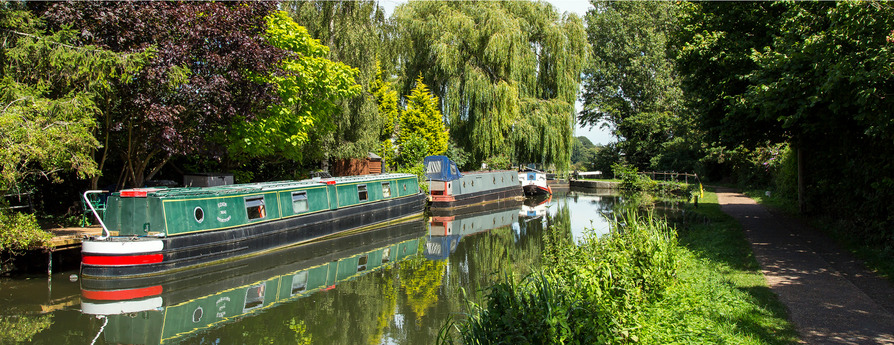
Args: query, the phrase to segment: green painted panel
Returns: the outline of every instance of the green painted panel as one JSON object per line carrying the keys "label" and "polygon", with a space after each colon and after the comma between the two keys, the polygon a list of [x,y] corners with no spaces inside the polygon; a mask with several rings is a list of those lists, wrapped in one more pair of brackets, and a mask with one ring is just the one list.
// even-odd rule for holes
{"label": "green painted panel", "polygon": [[397,179],[398,191],[398,196],[402,197],[405,196],[412,195],[417,193],[419,189],[416,177],[411,178]]}
{"label": "green painted panel", "polygon": [[[280,209],[282,210],[282,216],[285,217],[307,213],[315,212],[324,210],[328,210],[330,206],[328,190],[325,186],[318,186],[320,187],[282,191],[277,193],[279,200]],[[296,213],[294,212],[295,208],[293,204],[293,194],[302,192],[305,193],[306,199],[305,199],[307,210]]]}
{"label": "green painted panel", "polygon": [[160,203],[157,198],[122,198],[112,195],[109,199],[109,206],[104,216],[104,221],[110,231],[117,231],[120,236],[145,235],[151,231],[164,231],[163,215],[156,211],[159,207]]}
{"label": "green painted panel", "polygon": [[358,190],[358,183],[349,183],[351,184],[337,185],[336,186],[339,207],[344,207],[356,205],[359,203]]}

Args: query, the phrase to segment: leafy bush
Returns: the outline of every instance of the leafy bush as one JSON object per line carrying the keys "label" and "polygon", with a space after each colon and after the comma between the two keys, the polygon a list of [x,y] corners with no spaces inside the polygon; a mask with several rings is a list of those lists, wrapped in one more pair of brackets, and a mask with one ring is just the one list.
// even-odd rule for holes
{"label": "leafy bush", "polygon": [[640,217],[633,211],[614,221],[613,232],[600,238],[590,234],[579,247],[571,243],[555,253],[561,257],[545,258],[545,262],[558,262],[516,284],[511,278],[492,287],[486,297],[486,307],[472,305],[473,316],[458,326],[464,344],[495,343],[542,344],[555,343],[568,344],[623,343],[637,341],[632,331],[637,328],[635,320],[636,311],[661,296],[664,290],[675,281],[677,248],[675,231],[664,222],[648,217]]}
{"label": "leafy bush", "polygon": [[396,172],[399,173],[407,173],[416,175],[419,183],[419,187],[425,192],[428,193],[428,185],[426,181],[425,170],[425,166],[421,162],[414,165],[400,167]]}
{"label": "leafy bush", "polygon": [[40,228],[34,215],[21,213],[8,213],[0,210],[0,252],[7,252],[15,255],[20,253],[21,251],[35,248],[45,244],[52,238],[51,234],[45,231]]}
{"label": "leafy bush", "polygon": [[637,169],[631,166],[619,164],[613,164],[612,169],[616,179],[622,180],[621,185],[621,190],[632,191],[649,191],[654,190],[658,184],[647,176],[639,174]]}
{"label": "leafy bush", "polygon": [[503,170],[511,168],[511,163],[508,155],[504,153],[505,154],[501,154],[490,156],[483,162],[487,165],[487,169],[496,170]]}

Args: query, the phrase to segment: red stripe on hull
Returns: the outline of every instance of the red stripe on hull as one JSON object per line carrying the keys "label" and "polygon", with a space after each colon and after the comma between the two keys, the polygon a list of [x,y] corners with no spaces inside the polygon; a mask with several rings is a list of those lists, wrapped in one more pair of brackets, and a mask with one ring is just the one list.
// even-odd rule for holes
{"label": "red stripe on hull", "polygon": [[150,254],[148,255],[113,256],[83,256],[82,260],[82,264],[104,266],[112,266],[135,265],[158,263],[163,261],[163,254]]}
{"label": "red stripe on hull", "polygon": [[81,290],[82,297],[93,300],[127,300],[151,296],[160,295],[163,290],[162,285],[158,285],[144,288],[123,290],[105,291],[101,291]]}

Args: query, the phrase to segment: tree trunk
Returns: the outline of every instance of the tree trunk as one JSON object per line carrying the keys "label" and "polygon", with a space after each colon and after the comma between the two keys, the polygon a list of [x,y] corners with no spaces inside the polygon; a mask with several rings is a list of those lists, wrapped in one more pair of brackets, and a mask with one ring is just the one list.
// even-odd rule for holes
{"label": "tree trunk", "polygon": [[804,151],[803,147],[800,142],[797,149],[797,161],[798,165],[797,169],[798,179],[798,202],[799,212],[803,215],[806,211],[806,202],[805,197],[806,188],[804,178]]}

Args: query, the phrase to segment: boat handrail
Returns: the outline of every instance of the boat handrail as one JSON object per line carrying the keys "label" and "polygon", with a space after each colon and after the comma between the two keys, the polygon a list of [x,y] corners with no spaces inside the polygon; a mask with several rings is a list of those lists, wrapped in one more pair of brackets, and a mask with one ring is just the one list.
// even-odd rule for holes
{"label": "boat handrail", "polygon": [[103,232],[101,237],[95,238],[98,240],[103,240],[110,237],[110,233],[93,205],[88,197],[89,194],[93,194],[108,193],[108,190],[89,190],[84,192],[83,197],[86,203],[91,210],[94,215],[99,222],[102,228]]}

